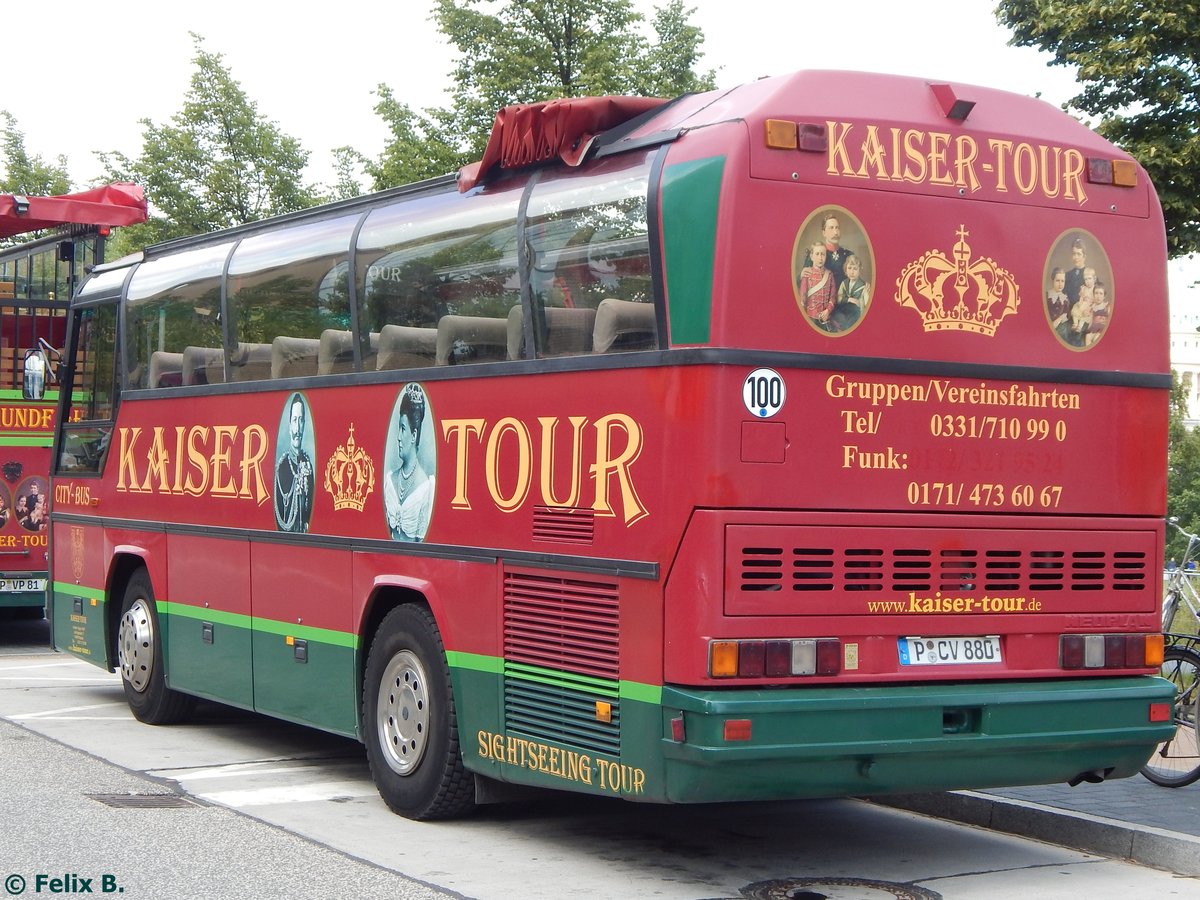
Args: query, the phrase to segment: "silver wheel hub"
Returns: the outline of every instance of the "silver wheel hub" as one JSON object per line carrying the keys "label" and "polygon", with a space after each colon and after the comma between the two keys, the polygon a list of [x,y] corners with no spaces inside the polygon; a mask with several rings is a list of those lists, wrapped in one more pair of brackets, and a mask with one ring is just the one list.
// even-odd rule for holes
{"label": "silver wheel hub", "polygon": [[401,775],[411,774],[419,764],[427,746],[429,735],[429,698],[424,668],[416,655],[406,650],[398,653],[391,658],[381,678],[376,714],[376,728],[385,759],[392,770]]}
{"label": "silver wheel hub", "polygon": [[123,679],[138,693],[144,692],[149,685],[153,667],[153,626],[150,612],[146,599],[138,598],[122,616],[118,632],[118,662]]}

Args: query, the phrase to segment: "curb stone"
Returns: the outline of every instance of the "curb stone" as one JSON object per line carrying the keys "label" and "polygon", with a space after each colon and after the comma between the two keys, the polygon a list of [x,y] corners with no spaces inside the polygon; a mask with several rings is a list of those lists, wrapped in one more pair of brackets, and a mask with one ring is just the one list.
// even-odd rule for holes
{"label": "curb stone", "polygon": [[1200,876],[1200,837],[1037,804],[970,791],[943,793],[902,794],[868,798],[869,802],[1042,841],[1074,849],[1117,858],[1191,877]]}

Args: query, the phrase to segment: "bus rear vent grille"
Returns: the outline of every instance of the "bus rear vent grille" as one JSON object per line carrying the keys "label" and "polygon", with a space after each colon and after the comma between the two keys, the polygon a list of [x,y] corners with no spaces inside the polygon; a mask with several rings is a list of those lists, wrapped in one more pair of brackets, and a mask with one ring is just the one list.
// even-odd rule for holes
{"label": "bus rear vent grille", "polygon": [[619,754],[620,746],[618,599],[616,584],[563,577],[510,572],[505,575],[504,602],[504,681],[506,728],[534,738],[583,748],[599,753]]}
{"label": "bus rear vent grille", "polygon": [[561,508],[543,507],[534,507],[532,540],[592,545],[594,537],[595,514],[592,509],[568,507]]}
{"label": "bus rear vent grille", "polygon": [[726,555],[730,565],[730,588],[737,592],[948,592],[991,591],[1009,593],[1144,591],[1150,587],[1153,538],[1146,533],[1117,531],[1098,533],[1059,531],[972,530],[775,527],[731,526],[727,531]]}

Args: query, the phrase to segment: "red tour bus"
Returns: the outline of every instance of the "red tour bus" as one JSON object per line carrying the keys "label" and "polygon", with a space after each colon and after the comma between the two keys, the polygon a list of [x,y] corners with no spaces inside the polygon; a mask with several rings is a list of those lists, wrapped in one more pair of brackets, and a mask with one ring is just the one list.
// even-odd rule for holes
{"label": "red tour bus", "polygon": [[52,518],[54,643],[122,676],[133,714],[149,724],[177,722],[203,697],[361,739],[387,805],[415,819],[462,815],[501,781],[663,803],[855,795],[1128,777],[1171,733],[1172,686],[1158,677],[1168,379],[1165,231],[1148,177],[1129,157],[1047,103],[980,87],[814,70],[667,102],[603,98],[504,109],[482,162],[449,177],[148,249],[140,260],[99,268],[75,296],[67,370],[83,385],[82,416],[59,425]]}
{"label": "red tour bus", "polygon": [[145,220],[145,204],[139,187],[116,184],[78,194],[50,197],[0,194],[0,242],[38,232],[41,236],[0,248],[0,610],[13,610],[41,619],[45,607],[48,564],[50,462],[58,388],[53,375],[66,343],[69,297],[87,268],[103,260],[105,239],[111,226]]}

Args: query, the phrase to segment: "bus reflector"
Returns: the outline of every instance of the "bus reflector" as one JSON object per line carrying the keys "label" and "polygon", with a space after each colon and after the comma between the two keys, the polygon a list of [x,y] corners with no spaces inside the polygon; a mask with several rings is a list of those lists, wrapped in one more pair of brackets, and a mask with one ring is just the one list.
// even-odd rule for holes
{"label": "bus reflector", "polygon": [[611,703],[606,701],[598,700],[595,703],[595,720],[604,723],[612,723]]}
{"label": "bus reflector", "polygon": [[726,720],[724,723],[724,739],[727,741],[749,741],[751,737],[752,728],[750,719],[739,719],[737,720]]}
{"label": "bus reflector", "polygon": [[1171,721],[1172,715],[1171,704],[1167,703],[1152,703],[1149,707],[1149,721],[1154,722],[1164,722]]}
{"label": "bus reflector", "polygon": [[685,742],[686,738],[685,724],[683,715],[670,719],[671,733],[672,740],[679,743]]}
{"label": "bus reflector", "polygon": [[1119,669],[1156,667],[1162,664],[1163,642],[1161,633],[1147,634],[1068,635],[1060,635],[1060,666],[1065,669]]}
{"label": "bus reflector", "polygon": [[796,123],[788,120],[766,119],[766,144],[769,148],[794,150],[798,148],[798,131]]}

